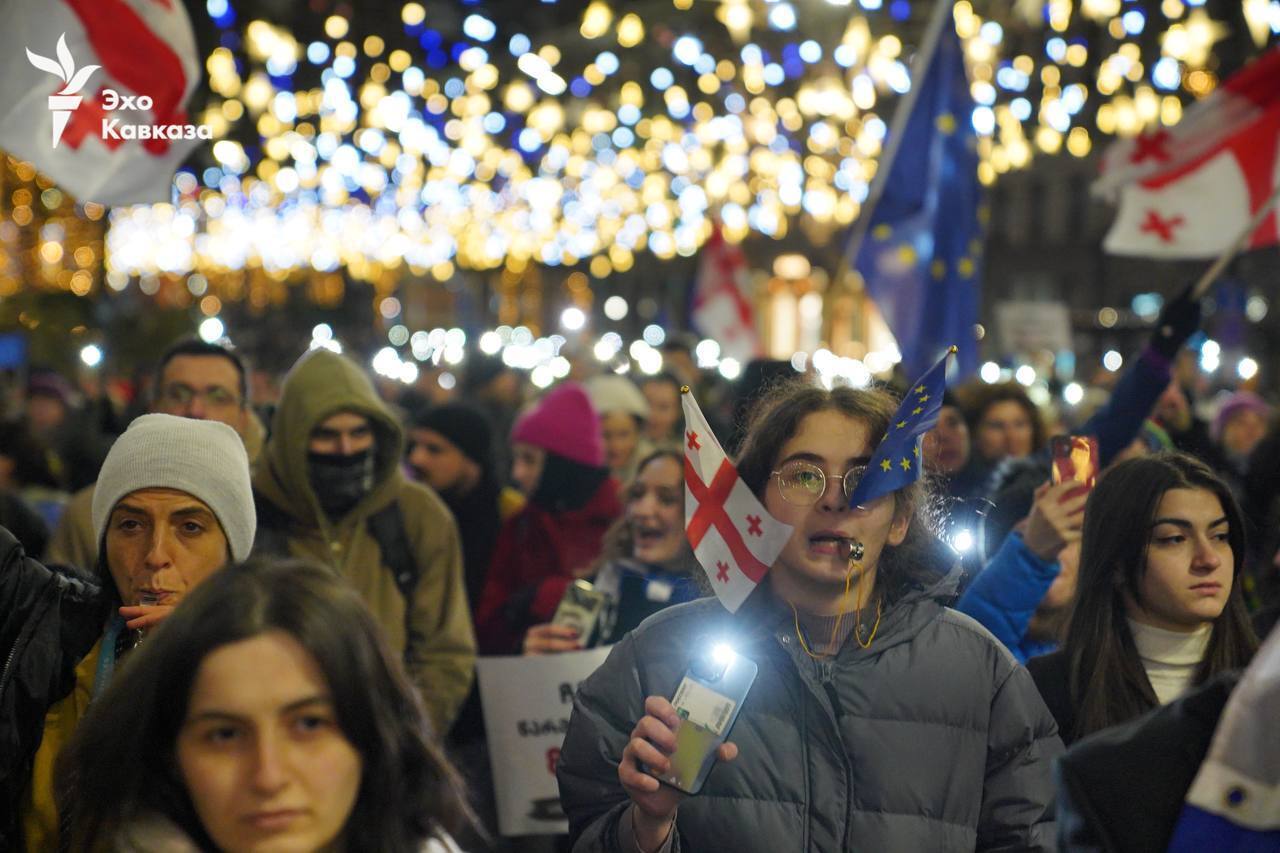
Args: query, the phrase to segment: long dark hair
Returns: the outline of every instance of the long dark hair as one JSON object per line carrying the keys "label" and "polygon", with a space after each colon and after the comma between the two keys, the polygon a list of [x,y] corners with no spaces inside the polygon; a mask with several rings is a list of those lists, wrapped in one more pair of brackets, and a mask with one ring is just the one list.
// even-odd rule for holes
{"label": "long dark hair", "polygon": [[1063,647],[1068,666],[1070,695],[1076,711],[1076,738],[1136,717],[1159,704],[1138,655],[1126,616],[1124,593],[1136,599],[1145,572],[1151,525],[1164,494],[1171,489],[1207,490],[1219,498],[1229,525],[1228,541],[1234,557],[1234,584],[1223,611],[1214,621],[1208,647],[1192,678],[1199,685],[1218,672],[1244,666],[1258,646],[1243,601],[1240,576],[1246,550],[1242,512],[1227,486],[1204,462],[1183,453],[1168,451],[1119,463],[1099,480],[1085,508],[1077,590]]}
{"label": "long dark hair", "polygon": [[361,598],[330,571],[304,562],[258,560],[220,570],[199,586],[133,655],[92,707],[59,758],[56,795],[63,826],[63,842],[73,849],[97,849],[131,821],[156,813],[173,822],[205,850],[216,849],[199,820],[177,769],[175,742],[186,715],[192,684],[204,658],[216,648],[278,630],[289,634],[314,658],[328,683],[340,729],[363,758],[360,791],[343,833],[363,850],[396,853],[419,850],[426,839],[469,818],[461,779],[432,744],[430,725],[421,702]]}
{"label": "long dark hair", "polygon": [[[899,402],[885,390],[841,387],[828,390],[800,379],[774,384],[761,399],[747,425],[737,461],[738,472],[744,482],[763,501],[764,493],[783,446],[795,434],[805,416],[822,411],[835,411],[867,425],[869,445],[874,448],[886,432]],[[945,552],[936,535],[936,507],[931,483],[923,479],[894,492],[895,514],[899,517],[910,516],[911,520],[905,539],[899,546],[885,546],[877,570],[877,586],[883,584],[887,603],[893,603],[913,589],[921,588],[937,580],[946,570],[938,566]]]}

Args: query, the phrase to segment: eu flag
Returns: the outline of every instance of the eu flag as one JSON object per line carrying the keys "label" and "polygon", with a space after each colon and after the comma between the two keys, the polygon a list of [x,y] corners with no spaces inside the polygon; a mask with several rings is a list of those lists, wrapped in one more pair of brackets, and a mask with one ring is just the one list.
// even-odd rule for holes
{"label": "eu flag", "polygon": [[946,389],[946,371],[948,358],[957,350],[954,346],[948,349],[941,359],[907,390],[883,438],[849,499],[850,507],[863,505],[916,481],[921,476],[923,435],[936,425]]}
{"label": "eu flag", "polygon": [[978,322],[979,296],[978,269],[982,247],[981,193],[977,175],[978,158],[972,116],[974,107],[965,70],[962,47],[955,31],[950,2],[937,4],[946,19],[924,73],[913,80],[915,100],[902,105],[909,113],[897,144],[896,154],[892,154],[894,140],[886,139],[886,154],[893,160],[880,163],[883,194],[867,201],[874,205],[860,245],[848,247],[857,253],[855,266],[897,340],[906,376],[920,375],[951,342],[958,344],[958,373],[964,377],[976,372],[978,357],[974,326]]}

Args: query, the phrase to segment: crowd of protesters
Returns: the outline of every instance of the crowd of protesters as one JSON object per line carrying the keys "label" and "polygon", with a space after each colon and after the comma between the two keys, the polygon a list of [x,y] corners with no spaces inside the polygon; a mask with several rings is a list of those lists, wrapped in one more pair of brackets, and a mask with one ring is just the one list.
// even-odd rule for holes
{"label": "crowd of protesters", "polygon": [[[189,339],[157,355],[153,380],[126,406],[82,398],[66,378],[39,370],[7,396],[0,443],[0,849],[255,850],[268,838],[301,850],[521,849],[498,836],[475,666],[476,655],[547,655],[610,644],[609,659],[579,689],[557,772],[570,834],[559,846],[581,851],[1160,849],[1203,830],[1194,807],[1214,785],[1227,785],[1219,831],[1257,828],[1245,803],[1276,794],[1280,755],[1247,744],[1259,697],[1275,695],[1277,640],[1257,651],[1280,613],[1280,419],[1262,396],[1234,388],[1207,399],[1185,371],[1184,343],[1200,328],[1200,305],[1184,295],[1167,303],[1151,339],[1099,404],[1068,412],[1036,405],[1020,383],[970,383],[951,389],[922,449],[928,477],[861,507],[847,501],[897,405],[893,388],[833,387],[784,363],[753,363],[736,386],[697,368],[686,340],[673,335],[657,376],[599,370],[534,394],[519,372],[476,352],[456,394],[373,381],[354,360],[322,348],[305,353],[283,376],[273,400],[251,400],[255,372],[234,349]],[[761,585],[735,615],[720,606],[686,541],[681,386],[696,394],[753,494],[794,532]],[[687,797],[653,778],[669,765],[681,722],[669,700],[699,643],[729,629],[760,672],[702,793]],[[1098,483],[1052,482],[1049,437],[1068,433],[1097,439]],[[593,639],[551,619],[567,589],[586,579],[611,602]],[[1098,788],[1136,775],[1157,779],[1165,806],[1135,824],[1115,810],[1125,791],[1097,803]],[[1235,752],[1254,756],[1254,776],[1207,771]],[[1180,733],[1191,747],[1171,768],[1160,748]]]}

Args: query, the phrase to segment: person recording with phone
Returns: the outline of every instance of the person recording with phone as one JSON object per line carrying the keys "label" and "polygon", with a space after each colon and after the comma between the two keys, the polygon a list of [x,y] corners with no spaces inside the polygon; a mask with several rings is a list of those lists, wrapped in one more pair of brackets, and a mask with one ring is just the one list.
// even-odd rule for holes
{"label": "person recording with phone", "polygon": [[[608,659],[579,689],[556,774],[576,851],[769,850],[834,850],[1053,849],[1051,761],[1062,749],[1052,720],[1024,668],[973,620],[946,607],[954,586],[946,557],[930,526],[928,485],[921,480],[855,507],[849,501],[895,411],[896,401],[883,391],[842,388],[828,390],[798,381],[776,387],[753,412],[737,463],[738,474],[774,518],[795,528],[763,580],[734,615],[713,598],[672,607],[652,617],[615,645]],[[658,781],[680,773],[688,762],[681,746],[692,728],[719,761],[689,788]],[[718,671],[698,663],[709,655],[724,661],[746,660],[757,672],[749,690],[718,682]]]}
{"label": "person recording with phone", "polygon": [[1003,538],[1003,544],[954,605],[988,629],[1023,663],[1035,656],[1056,650],[1060,631],[1075,591],[1084,508],[1089,488],[1071,479],[1054,484],[1046,482],[1036,488],[1030,513]]}
{"label": "person recording with phone", "polygon": [[[606,533],[604,550],[593,578],[593,590],[608,597],[610,603],[601,614],[595,645],[610,645],[639,625],[645,618],[669,606],[698,598],[704,593],[698,582],[702,575],[684,537],[684,488],[682,455],[672,450],[659,450],[640,460],[635,479],[624,491],[624,516]],[[524,654],[544,654],[579,650],[590,640],[576,628],[553,621],[531,627],[524,638]]]}

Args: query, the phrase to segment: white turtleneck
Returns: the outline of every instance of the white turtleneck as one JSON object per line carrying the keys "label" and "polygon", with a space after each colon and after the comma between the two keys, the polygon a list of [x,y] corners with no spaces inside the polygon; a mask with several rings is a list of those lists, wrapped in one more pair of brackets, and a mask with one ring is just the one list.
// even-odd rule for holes
{"label": "white turtleneck", "polygon": [[1196,668],[1204,656],[1212,631],[1212,624],[1206,623],[1191,633],[1177,632],[1154,627],[1129,619],[1128,622],[1139,657],[1158,700],[1163,705],[1179,697],[1190,685]]}

